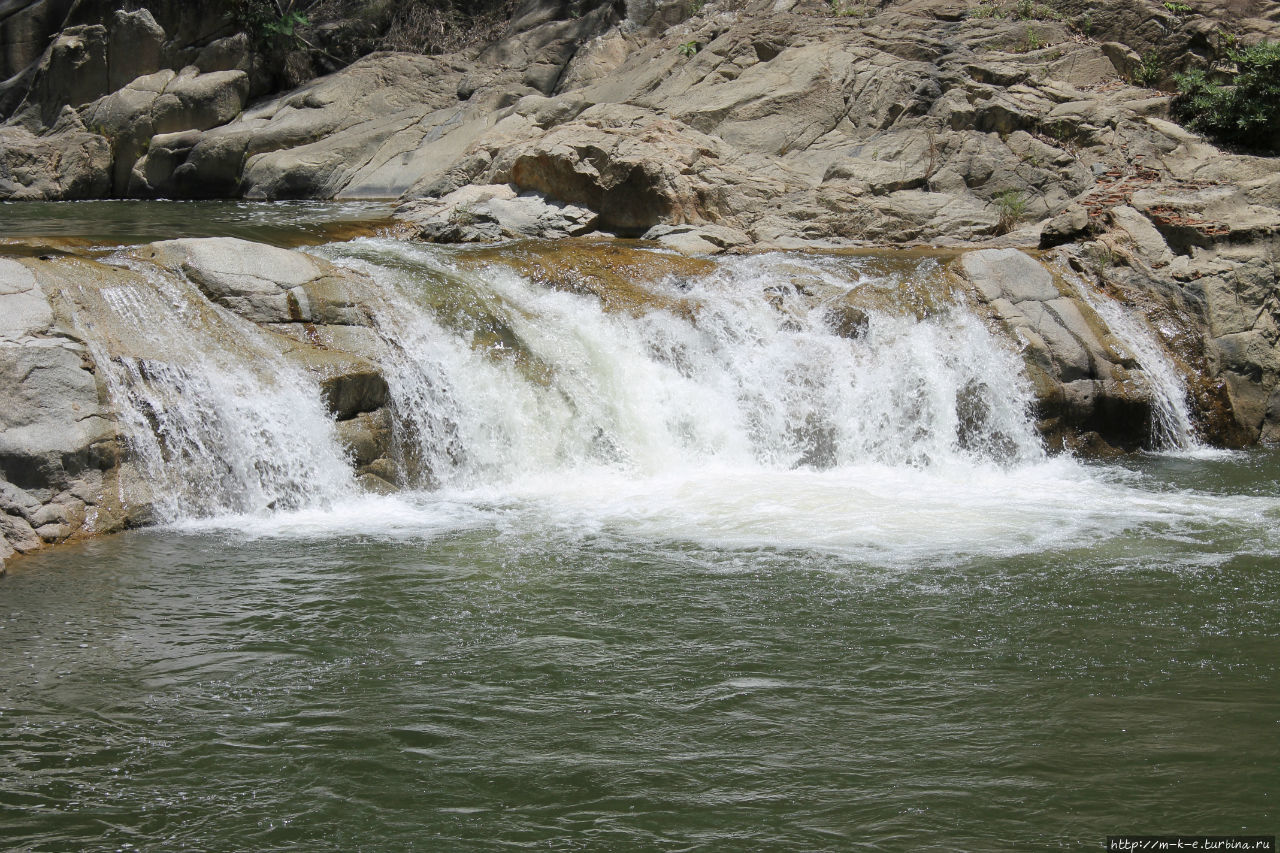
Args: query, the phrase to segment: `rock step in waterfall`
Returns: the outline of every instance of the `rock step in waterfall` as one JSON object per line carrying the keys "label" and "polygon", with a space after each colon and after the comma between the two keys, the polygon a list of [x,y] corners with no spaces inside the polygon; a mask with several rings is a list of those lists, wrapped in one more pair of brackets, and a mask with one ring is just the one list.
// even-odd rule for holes
{"label": "rock step in waterfall", "polygon": [[258,513],[328,504],[361,492],[476,487],[527,475],[606,468],[639,476],[712,464],[720,470],[820,470],[863,465],[920,470],[938,466],[1014,467],[1038,463],[1047,447],[1100,451],[1184,443],[1152,420],[1167,402],[1170,367],[1149,335],[1131,347],[1114,304],[1097,311],[1071,281],[1021,251],[989,250],[931,257],[769,253],[711,260],[613,243],[530,244],[502,249],[446,249],[388,239],[364,239],[302,253],[224,237],[158,242],[99,260],[71,256],[0,261],[5,410],[0,437],[5,554],[134,524],[231,513]]}

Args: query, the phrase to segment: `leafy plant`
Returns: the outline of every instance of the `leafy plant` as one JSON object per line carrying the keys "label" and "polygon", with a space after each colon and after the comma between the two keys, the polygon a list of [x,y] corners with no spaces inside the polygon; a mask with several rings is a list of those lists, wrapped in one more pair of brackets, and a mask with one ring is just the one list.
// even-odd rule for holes
{"label": "leafy plant", "polygon": [[1229,37],[1225,39],[1226,59],[1234,65],[1234,74],[1229,85],[1220,85],[1198,69],[1174,77],[1180,92],[1172,104],[1174,116],[1188,126],[1220,141],[1259,151],[1280,151],[1280,42],[1261,41],[1251,46],[1240,46],[1236,39]]}
{"label": "leafy plant", "polygon": [[694,1],[689,3],[687,8],[689,16],[696,16],[701,12],[705,4],[705,0],[692,0]]}
{"label": "leafy plant", "polygon": [[688,58],[692,57],[698,53],[701,48],[701,44],[696,41],[688,41],[680,45],[677,49],[678,53],[682,56]]}
{"label": "leafy plant", "polygon": [[1140,65],[1133,71],[1133,82],[1137,85],[1144,87],[1155,87],[1165,76],[1164,66],[1158,53],[1153,50],[1147,52],[1142,58]]}
{"label": "leafy plant", "polygon": [[306,15],[296,11],[291,11],[278,19],[264,24],[264,29],[268,32],[288,38],[297,38],[296,29],[301,26],[310,26],[310,21]]}
{"label": "leafy plant", "polygon": [[850,3],[845,0],[829,0],[829,4],[832,14],[841,17],[847,17],[862,18],[870,16],[871,10],[862,2]]}
{"label": "leafy plant", "polygon": [[1189,14],[1193,12],[1192,7],[1183,2],[1164,2],[1164,7],[1170,12],[1180,17]]}
{"label": "leafy plant", "polygon": [[1016,190],[1008,190],[996,195],[993,199],[999,217],[997,227],[998,232],[1002,234],[1011,230],[1024,215],[1028,208],[1029,201],[1023,192]]}
{"label": "leafy plant", "polygon": [[1028,26],[1026,32],[1024,44],[1025,52],[1030,52],[1038,50],[1044,46],[1044,42],[1032,26]]}
{"label": "leafy plant", "polygon": [[269,49],[281,47],[290,48],[309,45],[298,32],[299,27],[310,26],[310,20],[300,7],[298,0],[227,0],[227,14],[235,25],[251,37],[259,49]]}

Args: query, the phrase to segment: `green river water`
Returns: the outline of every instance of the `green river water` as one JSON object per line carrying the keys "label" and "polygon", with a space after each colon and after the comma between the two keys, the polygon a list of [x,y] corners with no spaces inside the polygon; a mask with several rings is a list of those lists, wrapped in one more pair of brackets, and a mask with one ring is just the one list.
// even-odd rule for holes
{"label": "green river water", "polygon": [[585,466],[387,497],[354,497],[287,512],[187,520],[58,548],[20,560],[0,583],[0,847],[16,850],[583,851],[1101,850],[1108,834],[1275,834],[1280,815],[1280,453],[1197,451],[1094,464],[1050,457],[1007,468],[956,461],[930,466],[861,462],[819,471],[710,462],[642,472]]}

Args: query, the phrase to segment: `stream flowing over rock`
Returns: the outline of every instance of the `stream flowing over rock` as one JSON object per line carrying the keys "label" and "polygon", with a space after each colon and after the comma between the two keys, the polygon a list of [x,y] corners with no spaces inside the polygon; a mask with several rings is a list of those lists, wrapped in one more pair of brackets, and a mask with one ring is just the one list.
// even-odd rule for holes
{"label": "stream flowing over rock", "polygon": [[[656,467],[721,456],[741,464],[821,468],[865,462],[930,466],[956,459],[1005,466],[1063,448],[1102,453],[1157,446],[1156,400],[1187,397],[1182,375],[1157,345],[1133,350],[1092,305],[1109,298],[1057,259],[1044,263],[1016,249],[871,256],[777,252],[714,260],[605,241],[540,242],[459,252],[383,238],[294,251],[230,238],[164,240],[97,260],[73,255],[13,258],[0,262],[0,391],[11,403],[0,416],[5,553],[130,526],[194,516],[301,508],[359,493],[482,482],[578,464]],[[1230,380],[1224,409],[1239,433],[1253,425],[1249,401],[1274,393],[1274,385],[1239,396]],[[1263,415],[1264,429],[1276,430],[1274,410]]]}

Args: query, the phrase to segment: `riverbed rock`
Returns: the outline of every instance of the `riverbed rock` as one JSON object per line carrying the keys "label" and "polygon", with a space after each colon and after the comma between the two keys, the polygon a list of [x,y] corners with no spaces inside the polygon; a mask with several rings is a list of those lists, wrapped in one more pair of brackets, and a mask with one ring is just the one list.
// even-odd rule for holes
{"label": "riverbed rock", "polygon": [[1051,446],[1073,448],[1081,446],[1095,452],[1107,447],[1128,450],[1144,447],[1151,439],[1152,406],[1149,389],[1133,354],[1127,352],[1088,303],[1058,276],[1028,254],[1015,249],[991,249],[964,253],[957,267],[993,317],[1018,344],[1036,394],[1038,427]]}
{"label": "riverbed rock", "polygon": [[86,346],[67,325],[54,301],[64,274],[64,264],[35,260],[0,259],[0,397],[6,401],[0,408],[0,539],[0,563],[14,551],[25,553],[49,543],[112,528],[122,522],[103,486],[103,472],[112,469],[119,455],[114,419],[99,384]]}
{"label": "riverbed rock", "polygon": [[436,200],[424,200],[401,208],[396,214],[418,229],[418,238],[432,242],[476,242],[526,238],[549,239],[586,234],[593,230],[598,220],[598,215],[588,208],[548,199],[539,192],[521,193],[511,184],[469,185]]}
{"label": "riverbed rock", "polygon": [[369,303],[365,293],[370,284],[366,278],[350,270],[341,270],[328,261],[312,255],[235,238],[203,238],[165,241],[150,244],[135,251],[138,257],[187,276],[213,301],[256,323],[312,323],[332,325],[368,325],[371,321],[366,307]]}

